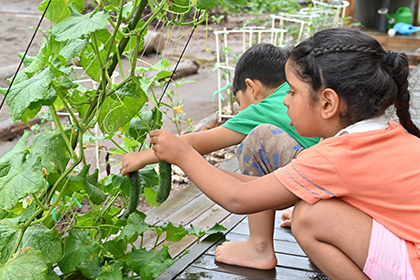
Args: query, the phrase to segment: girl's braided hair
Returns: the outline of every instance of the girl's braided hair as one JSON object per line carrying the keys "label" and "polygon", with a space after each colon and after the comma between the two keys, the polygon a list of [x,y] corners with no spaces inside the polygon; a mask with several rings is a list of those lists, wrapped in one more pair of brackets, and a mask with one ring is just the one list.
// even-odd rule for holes
{"label": "girl's braided hair", "polygon": [[390,51],[386,52],[377,40],[358,30],[346,28],[335,28],[321,31],[297,45],[289,54],[289,58],[296,72],[301,79],[309,84],[313,90],[312,97],[316,102],[318,91],[325,88],[332,88],[344,100],[347,106],[347,112],[341,115],[342,124],[350,125],[359,121],[377,117],[385,113],[386,109],[395,104],[397,115],[404,128],[410,133],[420,137],[420,132],[411,119],[409,109],[410,93],[408,89],[408,78],[409,74],[408,59],[405,54]]}

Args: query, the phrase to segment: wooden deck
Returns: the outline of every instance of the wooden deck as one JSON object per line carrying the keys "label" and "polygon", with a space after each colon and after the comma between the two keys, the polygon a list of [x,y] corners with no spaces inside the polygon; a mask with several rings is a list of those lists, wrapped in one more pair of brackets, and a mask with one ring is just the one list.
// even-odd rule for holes
{"label": "wooden deck", "polygon": [[[276,268],[272,270],[260,270],[228,265],[216,262],[214,255],[216,246],[225,241],[236,241],[248,239],[248,223],[245,215],[237,215],[229,213],[206,197],[196,186],[192,184],[169,199],[159,207],[147,211],[147,222],[154,224],[170,221],[174,224],[194,225],[203,228],[208,228],[213,226],[216,221],[228,228],[225,232],[210,236],[197,244],[196,237],[188,236],[179,242],[173,244],[165,243],[171,246],[170,253],[175,258],[182,256],[177,262],[157,278],[161,280],[176,279],[288,279],[329,279],[314,266],[305,255],[293,237],[290,230],[280,227],[280,218],[281,212],[277,213],[274,245],[278,261]],[[236,172],[239,170],[237,159],[233,158],[223,164],[220,168]],[[150,243],[151,247],[155,239],[149,235]],[[183,255],[188,249],[189,252]]]}

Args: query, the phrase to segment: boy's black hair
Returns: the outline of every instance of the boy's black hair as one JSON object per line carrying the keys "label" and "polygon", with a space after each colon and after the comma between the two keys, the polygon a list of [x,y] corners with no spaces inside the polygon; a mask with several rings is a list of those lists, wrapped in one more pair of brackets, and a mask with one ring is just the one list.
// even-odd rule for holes
{"label": "boy's black hair", "polygon": [[324,30],[305,40],[291,50],[289,58],[293,68],[299,77],[312,88],[312,100],[316,102],[319,91],[328,88],[334,89],[347,105],[347,111],[340,116],[343,124],[350,125],[363,120],[381,116],[391,104],[395,106],[400,122],[406,130],[420,138],[420,131],[412,122],[409,109],[410,95],[408,88],[409,65],[407,56],[403,53],[398,53],[390,51],[386,51],[376,39],[358,30],[347,28],[335,28]]}
{"label": "boy's black hair", "polygon": [[283,49],[267,43],[261,43],[252,46],[242,54],[236,65],[235,70],[234,78],[232,83],[233,93],[236,97],[237,90],[245,91],[247,86],[245,82],[247,78],[260,81],[265,86],[269,88],[276,88],[286,81],[285,72],[285,66],[287,58],[287,51]]}

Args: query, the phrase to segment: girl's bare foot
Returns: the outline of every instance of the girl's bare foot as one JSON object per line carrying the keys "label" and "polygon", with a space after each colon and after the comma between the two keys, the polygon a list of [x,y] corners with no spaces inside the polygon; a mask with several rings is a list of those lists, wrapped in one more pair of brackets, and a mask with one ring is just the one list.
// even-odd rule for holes
{"label": "girl's bare foot", "polygon": [[267,270],[272,269],[277,265],[277,261],[272,243],[268,244],[265,242],[251,242],[250,240],[246,240],[247,241],[227,242],[223,243],[222,245],[218,246],[215,252],[216,261],[221,262],[228,264],[247,267]]}

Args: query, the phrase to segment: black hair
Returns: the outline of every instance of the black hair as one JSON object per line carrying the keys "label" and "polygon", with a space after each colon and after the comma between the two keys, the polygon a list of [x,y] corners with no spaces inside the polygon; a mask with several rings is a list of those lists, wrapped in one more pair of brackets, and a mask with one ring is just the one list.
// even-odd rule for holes
{"label": "black hair", "polygon": [[232,83],[233,91],[235,97],[238,90],[245,91],[247,86],[245,82],[247,78],[260,81],[263,86],[270,88],[276,88],[286,81],[285,72],[285,66],[287,59],[287,51],[283,49],[267,43],[261,43],[252,46],[241,55],[235,67],[234,79]]}
{"label": "black hair", "polygon": [[408,89],[408,82],[409,70],[408,59],[405,54],[385,50],[376,39],[358,30],[347,28],[334,28],[321,31],[297,45],[288,55],[293,69],[302,80],[310,85],[312,89],[312,100],[316,102],[319,90],[330,88],[336,91],[346,104],[348,111],[340,116],[343,124],[350,125],[359,121],[381,116],[391,104],[395,106],[398,118],[405,129],[412,134],[420,137],[420,132],[411,119],[409,109],[410,93]]}

